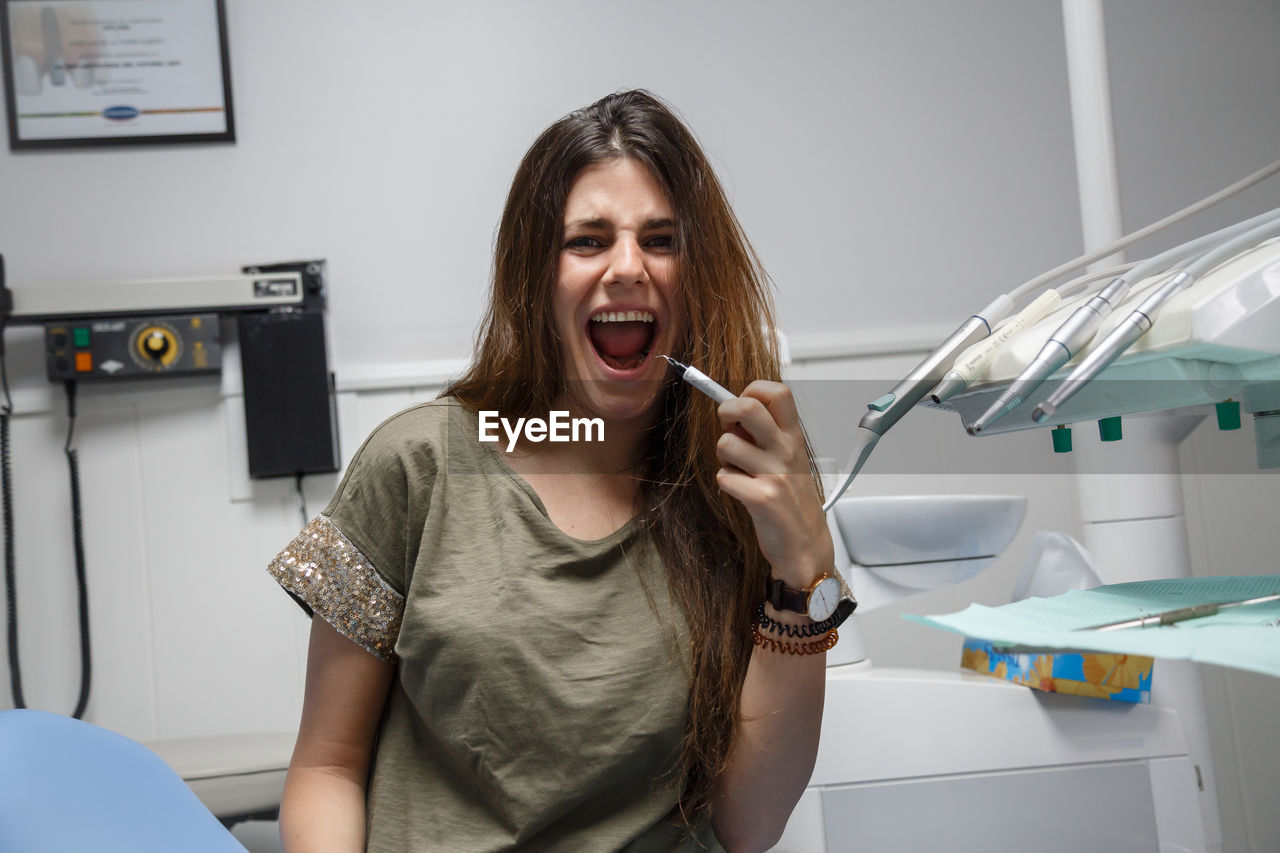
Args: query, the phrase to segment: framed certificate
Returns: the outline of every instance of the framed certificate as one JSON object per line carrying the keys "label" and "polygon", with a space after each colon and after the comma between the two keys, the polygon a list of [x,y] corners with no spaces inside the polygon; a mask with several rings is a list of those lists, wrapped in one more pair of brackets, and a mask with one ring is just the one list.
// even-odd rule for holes
{"label": "framed certificate", "polygon": [[195,142],[235,142],[235,134],[228,57],[224,0],[0,0],[0,34],[9,142],[11,150]]}

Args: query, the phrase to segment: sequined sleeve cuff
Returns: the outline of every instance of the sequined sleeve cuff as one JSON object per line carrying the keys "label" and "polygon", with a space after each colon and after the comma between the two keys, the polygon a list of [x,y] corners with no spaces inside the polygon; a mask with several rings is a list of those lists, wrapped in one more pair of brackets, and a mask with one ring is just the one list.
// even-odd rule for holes
{"label": "sequined sleeve cuff", "polygon": [[299,596],[320,616],[341,633],[377,657],[387,660],[395,659],[393,649],[400,627],[406,601],[374,569],[369,561],[341,532],[328,517],[318,516],[270,563],[268,570],[283,587]]}

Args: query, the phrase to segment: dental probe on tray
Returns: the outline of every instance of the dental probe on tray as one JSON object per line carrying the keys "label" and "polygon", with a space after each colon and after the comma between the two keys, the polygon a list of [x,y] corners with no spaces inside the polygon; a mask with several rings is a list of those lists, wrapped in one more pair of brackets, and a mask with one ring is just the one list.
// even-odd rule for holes
{"label": "dental probe on tray", "polygon": [[1108,631],[1139,627],[1170,625],[1179,622],[1202,617],[1215,615],[1222,610],[1237,607],[1280,600],[1279,593],[1249,599],[1225,602],[1208,603],[1179,608],[1145,616],[1087,627],[1077,630],[1092,631]]}
{"label": "dental probe on tray", "polygon": [[679,372],[681,379],[719,404],[736,398],[737,396],[694,367],[683,363],[666,355],[658,356],[665,359]]}

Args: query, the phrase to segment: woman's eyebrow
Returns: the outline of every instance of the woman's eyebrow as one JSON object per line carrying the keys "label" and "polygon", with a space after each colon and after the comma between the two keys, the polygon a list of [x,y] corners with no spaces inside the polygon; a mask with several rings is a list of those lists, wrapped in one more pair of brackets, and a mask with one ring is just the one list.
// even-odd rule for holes
{"label": "woman's eyebrow", "polygon": [[603,230],[611,228],[611,224],[604,218],[597,217],[572,220],[566,224],[566,230],[575,229],[598,230]]}
{"label": "woman's eyebrow", "polygon": [[[566,225],[566,230],[578,229],[589,230],[609,230],[613,228],[612,222],[606,218],[596,217],[594,218],[583,218],[569,221]],[[647,231],[675,227],[675,219],[663,217],[665,218],[654,218],[644,221],[641,230]]]}

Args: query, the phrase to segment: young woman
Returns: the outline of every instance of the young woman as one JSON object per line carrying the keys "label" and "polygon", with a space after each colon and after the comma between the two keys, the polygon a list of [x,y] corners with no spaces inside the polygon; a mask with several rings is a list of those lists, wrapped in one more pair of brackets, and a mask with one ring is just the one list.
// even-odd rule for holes
{"label": "young woman", "polygon": [[[834,569],[818,480],[794,402],[780,379],[767,281],[697,141],[667,107],[647,92],[614,94],[555,123],[538,138],[519,166],[499,228],[491,296],[472,367],[438,399],[397,415],[376,429],[353,460],[331,504],[271,563],[274,576],[315,608],[303,715],[280,815],[285,850],[701,850],[762,850],[774,844],[812,771],[822,714],[825,654],[844,609],[823,625],[802,614],[805,592]],[[678,379],[661,354],[696,365],[741,396],[717,405]],[[599,420],[604,429],[561,443],[511,425],[554,418]]]}

